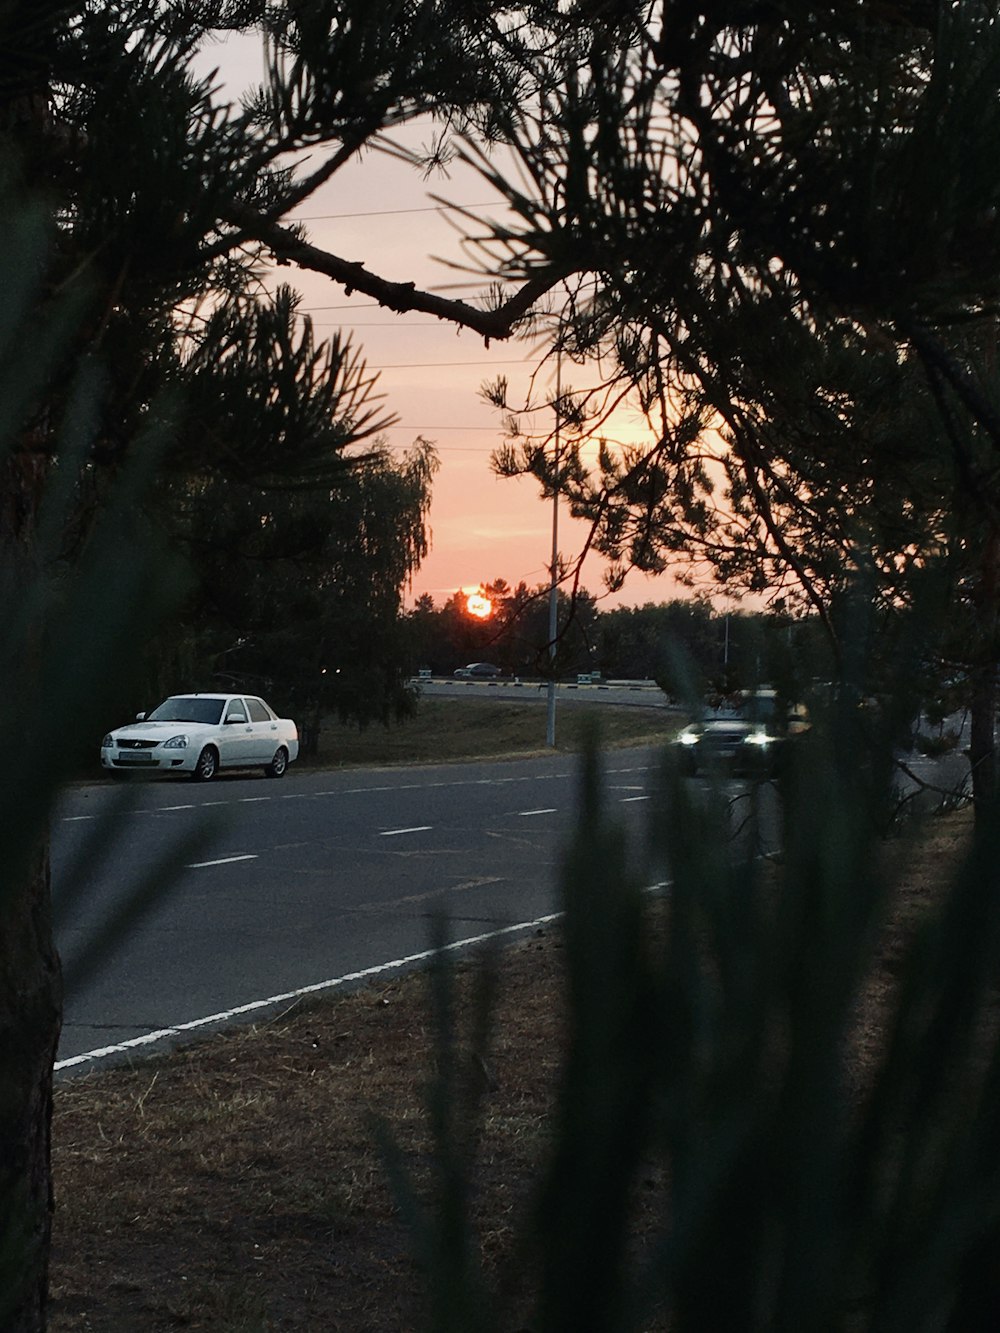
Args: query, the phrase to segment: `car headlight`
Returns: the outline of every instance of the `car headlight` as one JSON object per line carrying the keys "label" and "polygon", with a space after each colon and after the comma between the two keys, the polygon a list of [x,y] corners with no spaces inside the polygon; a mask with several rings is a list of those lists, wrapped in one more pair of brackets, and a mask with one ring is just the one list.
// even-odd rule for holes
{"label": "car headlight", "polygon": [[772,737],[767,732],[761,731],[756,731],[748,734],[745,739],[746,744],[758,747],[766,747],[770,745],[772,741]]}
{"label": "car headlight", "polygon": [[700,733],[689,731],[682,731],[678,736],[678,743],[685,746],[690,746],[698,744],[701,738]]}
{"label": "car headlight", "polygon": [[111,748],[115,745],[114,739],[111,733],[106,734],[101,743],[101,748]]}
{"label": "car headlight", "polygon": [[188,737],[185,735],[178,735],[169,739],[163,743],[163,748],[167,748],[180,749],[187,748],[188,744]]}

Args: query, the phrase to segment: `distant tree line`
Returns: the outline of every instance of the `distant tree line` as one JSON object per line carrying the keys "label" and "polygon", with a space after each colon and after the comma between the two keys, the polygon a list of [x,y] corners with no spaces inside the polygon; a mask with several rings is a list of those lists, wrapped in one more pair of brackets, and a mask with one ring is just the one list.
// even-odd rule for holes
{"label": "distant tree line", "polygon": [[703,597],[602,610],[590,592],[559,593],[556,650],[550,657],[548,584],[511,587],[501,578],[481,587],[493,607],[490,617],[482,620],[468,613],[465,594],[458,591],[437,607],[429,594],[422,595],[404,618],[408,657],[415,672],[421,668],[448,675],[457,667],[476,660],[493,662],[508,676],[558,678],[596,671],[605,679],[653,679],[672,695],[690,690],[725,694],[788,675],[792,661],[805,666],[822,661],[819,653],[806,650],[821,643],[822,629],[811,616],[796,619],[784,611],[719,610]]}

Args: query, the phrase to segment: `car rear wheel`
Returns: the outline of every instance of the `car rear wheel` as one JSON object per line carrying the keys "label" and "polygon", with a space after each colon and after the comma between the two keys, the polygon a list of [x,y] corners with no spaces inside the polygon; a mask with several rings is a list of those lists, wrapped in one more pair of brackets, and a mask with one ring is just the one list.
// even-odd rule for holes
{"label": "car rear wheel", "polygon": [[191,774],[192,781],[208,781],[214,777],[218,767],[218,755],[212,746],[206,746],[202,751]]}
{"label": "car rear wheel", "polygon": [[277,779],[283,777],[287,771],[288,761],[288,755],[287,751],[284,747],[280,747],[275,753],[270,763],[265,769],[265,777]]}

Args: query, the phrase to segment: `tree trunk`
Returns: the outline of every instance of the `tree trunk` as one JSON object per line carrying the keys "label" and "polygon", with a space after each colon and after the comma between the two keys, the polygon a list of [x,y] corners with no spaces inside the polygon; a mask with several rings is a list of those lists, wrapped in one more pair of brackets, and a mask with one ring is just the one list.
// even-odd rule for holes
{"label": "tree trunk", "polygon": [[989,816],[997,787],[995,728],[997,700],[997,627],[1000,608],[1000,531],[989,532],[984,548],[979,579],[974,595],[977,626],[975,663],[972,676],[970,757],[975,817],[977,823]]}
{"label": "tree trunk", "polygon": [[61,973],[52,935],[48,846],[38,850],[18,883],[3,885],[0,943],[0,1234],[0,1327],[7,1333],[34,1333],[45,1329],[51,1219],[53,1205],[50,1164],[53,1068],[61,1025]]}
{"label": "tree trunk", "polygon": [[[0,1328],[5,1333],[35,1333],[46,1328],[48,1265],[53,1205],[50,1151],[54,1062],[61,1028],[62,1002],[61,968],[53,939],[48,834],[43,820],[33,846],[30,832],[10,825],[9,815],[0,844]],[[12,612],[29,602],[40,578],[37,525],[48,469],[46,454],[28,437],[0,463],[0,603]],[[7,722],[15,724],[21,745],[31,745],[34,722],[45,702],[38,699],[38,668],[44,640],[44,601],[41,597],[38,615],[0,660],[0,686],[5,692]],[[0,782],[0,802],[8,812],[14,804]],[[28,812],[38,819],[40,808]]]}
{"label": "tree trunk", "polygon": [[969,755],[971,765],[974,807],[977,821],[989,810],[995,798],[997,783],[994,731],[997,701],[996,669],[992,663],[984,663],[975,669],[970,709],[971,731]]}
{"label": "tree trunk", "polygon": [[312,711],[306,712],[300,725],[300,754],[304,757],[316,757],[319,752],[319,744],[321,731],[322,715],[318,708],[314,714]]}

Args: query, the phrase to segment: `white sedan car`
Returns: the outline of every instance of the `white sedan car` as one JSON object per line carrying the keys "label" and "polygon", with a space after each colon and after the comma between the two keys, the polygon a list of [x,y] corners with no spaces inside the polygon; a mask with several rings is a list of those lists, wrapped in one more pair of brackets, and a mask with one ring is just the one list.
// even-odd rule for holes
{"label": "white sedan car", "polygon": [[135,722],[108,733],[101,743],[101,762],[104,769],[113,773],[147,773],[173,771],[189,774],[194,781],[209,781],[220,768],[263,767],[268,777],[281,778],[300,750],[295,722],[278,717],[259,696],[196,693],[170,697],[150,713],[139,713]]}

